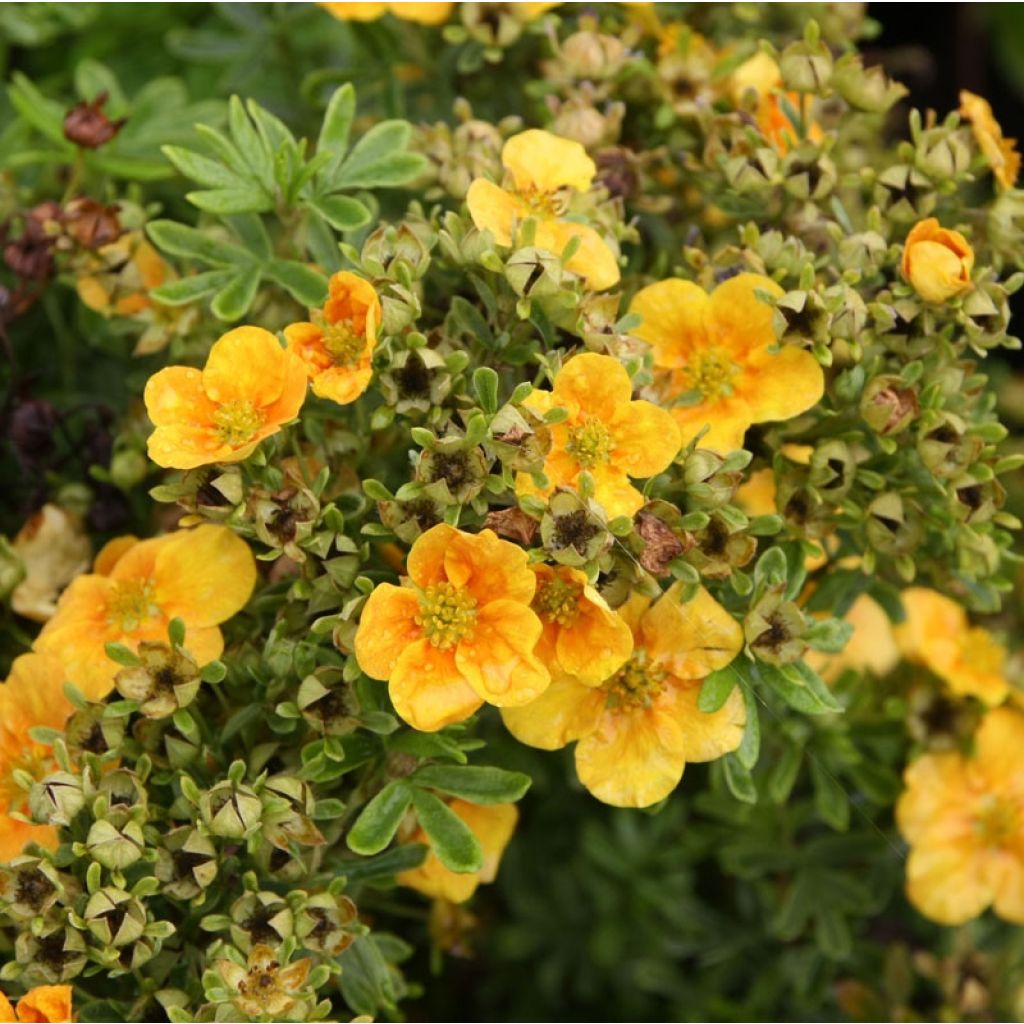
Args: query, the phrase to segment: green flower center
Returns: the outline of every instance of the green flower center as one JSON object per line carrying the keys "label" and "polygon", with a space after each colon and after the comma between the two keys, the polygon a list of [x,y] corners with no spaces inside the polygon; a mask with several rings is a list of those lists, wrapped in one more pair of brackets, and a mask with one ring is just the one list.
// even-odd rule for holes
{"label": "green flower center", "polygon": [[606,425],[597,418],[589,418],[569,428],[566,450],[578,463],[583,469],[588,470],[609,463],[614,446],[614,440]]}
{"label": "green flower center", "polygon": [[324,347],[337,366],[350,366],[359,361],[365,349],[366,341],[365,335],[356,328],[351,318],[345,318],[332,323],[325,321],[321,326]]}
{"label": "green flower center", "polygon": [[262,412],[248,399],[240,399],[222,403],[212,415],[221,442],[232,447],[239,447],[250,441],[263,425],[264,419]]}
{"label": "green flower center", "polygon": [[688,364],[679,371],[688,390],[699,393],[705,400],[726,396],[732,393],[732,382],[740,368],[716,348],[696,354]]}
{"label": "green flower center", "polygon": [[653,702],[665,689],[669,672],[648,658],[646,651],[641,649],[634,652],[623,668],[602,686],[608,694],[608,702],[611,707],[632,707],[649,708]]}
{"label": "green flower center", "polygon": [[533,609],[546,621],[564,627],[572,626],[579,614],[579,604],[583,588],[579,585],[556,576],[540,583],[533,601]]}
{"label": "green flower center", "polygon": [[126,580],[116,584],[107,606],[107,621],[123,633],[132,633],[146,620],[159,614],[159,608],[153,600],[153,584],[148,580]]}
{"label": "green flower center", "polygon": [[1018,837],[1021,824],[1020,807],[1012,800],[987,794],[981,801],[975,824],[980,837],[988,846],[1001,847],[1008,845]]}
{"label": "green flower center", "polygon": [[420,610],[415,619],[416,623],[422,627],[425,636],[432,645],[441,650],[448,650],[473,634],[477,615],[476,600],[467,590],[457,588],[448,581],[429,585],[419,596]]}

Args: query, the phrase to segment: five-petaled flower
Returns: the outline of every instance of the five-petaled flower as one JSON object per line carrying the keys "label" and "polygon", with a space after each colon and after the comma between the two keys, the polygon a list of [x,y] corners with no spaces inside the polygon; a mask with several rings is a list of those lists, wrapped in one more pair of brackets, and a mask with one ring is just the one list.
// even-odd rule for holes
{"label": "five-petaled flower", "polygon": [[594,480],[594,496],[609,517],[634,514],[644,503],[643,495],[630,483],[630,478],[647,478],[666,470],[681,447],[679,432],[670,414],[647,401],[632,399],[632,382],[624,367],[613,357],[585,352],[568,360],[556,376],[551,392],[535,390],[523,403],[541,415],[557,407],[565,410],[569,416],[550,427],[551,445],[543,467],[549,485],[540,493],[529,473],[519,473],[516,484],[519,494],[548,495],[557,487],[576,487],[580,474],[587,471]]}
{"label": "five-petaled flower", "polygon": [[942,303],[972,289],[971,273],[974,262],[974,250],[960,231],[942,228],[936,218],[925,218],[912,228],[905,241],[901,263],[901,275],[909,282],[921,298],[930,303]]}
{"label": "five-petaled flower", "polygon": [[546,690],[551,676],[533,652],[542,631],[542,623],[530,606],[536,585],[525,551],[485,529],[474,536],[441,523],[418,537],[408,555],[408,576],[402,587],[382,582],[373,591],[364,607],[355,640],[356,657],[365,674],[388,682],[391,698],[399,715],[417,730],[432,731],[469,717],[485,702],[500,706],[524,705]]}
{"label": "five-petaled flower", "polygon": [[542,749],[556,749],[576,740],[575,761],[580,782],[598,799],[615,806],[646,807],[664,798],[678,785],[687,761],[709,761],[738,748],[746,725],[746,708],[740,692],[735,688],[719,711],[705,713],[696,706],[704,677],[731,662],[743,644],[741,625],[702,588],[688,604],[680,601],[680,584],[674,585],[655,602],[637,593],[619,610],[634,633],[634,651],[624,667],[598,687],[588,687],[570,677],[557,678],[543,696],[524,707],[502,709],[505,725],[520,741]]}
{"label": "five-petaled flower", "polygon": [[566,218],[572,192],[587,192],[596,174],[596,165],[579,143],[534,128],[507,139],[502,151],[502,162],[509,180],[507,188],[480,177],[471,183],[465,200],[476,228],[490,231],[499,246],[519,245],[519,230],[528,217],[536,222],[535,247],[560,255],[571,239],[578,239],[578,248],[566,265],[569,270],[580,275],[592,290],[602,290],[617,284],[620,274],[616,254],[596,230],[589,226]]}
{"label": "five-petaled flower", "polygon": [[440,25],[447,21],[456,5],[452,2],[371,2],[367,0],[360,2],[338,2],[323,2],[319,5],[339,20],[364,22],[373,21],[389,13],[400,19],[425,25]]}
{"label": "five-petaled flower", "polygon": [[70,985],[46,985],[35,987],[19,999],[16,1010],[5,995],[0,991],[0,1024],[64,1024],[73,1020],[72,989]]}
{"label": "five-petaled flower", "polygon": [[237,613],[248,601],[256,582],[255,560],[248,545],[227,527],[209,524],[114,548],[112,558],[105,548],[97,559],[94,573],[78,576],[61,596],[55,616],[49,620],[37,639],[34,648],[61,660],[67,678],[92,699],[102,699],[111,691],[119,665],[105,655],[105,643],[116,642],[137,650],[140,641],[166,641],[169,621],[178,616],[186,625],[185,647],[200,666],[218,658],[224,647],[219,625]]}
{"label": "five-petaled flower", "polygon": [[373,287],[368,281],[348,271],[340,271],[332,276],[329,285],[329,296],[322,311],[312,313],[312,322],[295,323],[285,328],[284,333],[290,351],[300,358],[309,376],[315,394],[342,404],[351,403],[367,389],[372,376],[371,364],[381,317],[381,304]]}
{"label": "five-petaled flower", "polygon": [[909,765],[904,776],[906,788],[896,806],[896,821],[911,850],[906,869],[908,898],[924,915],[944,925],[962,925],[992,906],[996,914],[1019,925],[1024,922],[1024,715],[1007,707],[987,712],[975,735],[973,756],[952,751],[924,754]]}
{"label": "five-petaled flower", "polygon": [[27,813],[27,795],[14,776],[19,769],[38,781],[57,767],[51,747],[32,738],[29,731],[36,727],[48,727],[60,731],[75,709],[63,692],[65,676],[60,660],[50,655],[28,653],[14,659],[7,681],[0,686],[0,863],[7,863],[21,853],[27,843],[34,842],[49,848],[56,848],[56,833],[52,827],[25,823],[11,816],[12,812]]}
{"label": "five-petaled flower", "polygon": [[[512,836],[518,819],[518,810],[514,804],[477,805],[460,799],[452,799],[448,806],[468,827],[479,841],[483,855],[483,864],[477,872],[457,873],[445,867],[432,849],[420,866],[400,873],[396,877],[398,883],[414,889],[429,897],[459,903],[469,900],[479,884],[493,882],[497,876],[502,855]],[[405,842],[429,844],[429,840],[422,828],[418,828],[402,840]]]}
{"label": "five-petaled flower", "polygon": [[923,665],[944,681],[956,696],[974,696],[992,707],[1006,700],[1010,688],[1004,670],[1006,650],[986,628],[971,625],[963,608],[952,599],[927,588],[913,587],[903,591],[901,597],[907,617],[895,630],[897,642],[904,656]]}
{"label": "five-petaled flower", "polygon": [[213,463],[236,462],[247,458],[263,439],[279,431],[282,426],[296,417],[307,394],[307,372],[305,364],[293,353],[282,348],[273,334],[261,328],[246,326],[229,331],[212,346],[204,370],[180,366],[166,367],[148,380],[144,395],[148,415],[156,427],[148,442],[149,456],[160,466],[178,469],[190,469]]}
{"label": "five-petaled flower", "polygon": [[1021,156],[1017,149],[1017,140],[1004,137],[1001,126],[995,118],[990,104],[984,98],[963,89],[959,95],[960,103],[959,114],[970,122],[975,140],[987,160],[999,187],[1004,190],[1013,188],[1020,172]]}
{"label": "five-petaled flower", "polygon": [[634,333],[652,346],[655,366],[663,371],[669,397],[675,401],[671,410],[682,431],[682,443],[688,443],[707,427],[700,446],[724,453],[741,447],[746,430],[755,423],[793,418],[814,406],[824,394],[824,376],[821,366],[808,351],[792,344],[776,349],[772,306],[758,297],[758,291],[777,298],[784,293],[769,277],[743,272],[723,282],[710,295],[693,282],[673,278],[647,286],[636,295],[629,309],[644,318]]}

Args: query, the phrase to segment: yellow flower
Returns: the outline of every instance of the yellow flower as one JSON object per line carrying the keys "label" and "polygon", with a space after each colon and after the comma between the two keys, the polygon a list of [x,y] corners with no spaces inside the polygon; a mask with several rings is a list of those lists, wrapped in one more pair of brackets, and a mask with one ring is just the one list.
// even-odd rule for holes
{"label": "yellow flower", "polygon": [[59,593],[75,577],[88,568],[92,550],[91,544],[78,517],[57,505],[47,503],[25,523],[14,539],[12,546],[25,568],[26,576],[11,595],[11,607],[19,614],[38,622],[44,622],[54,614]]}
{"label": "yellow flower", "polygon": [[8,862],[20,854],[27,843],[35,842],[48,848],[57,848],[56,833],[52,827],[28,824],[11,817],[12,812],[27,813],[26,793],[13,777],[16,770],[25,771],[36,780],[58,769],[50,747],[31,738],[30,730],[38,725],[61,730],[74,710],[63,691],[65,676],[59,658],[30,652],[15,659],[6,682],[0,686],[0,863]]}
{"label": "yellow flower", "polygon": [[264,944],[258,944],[249,951],[246,968],[228,959],[216,960],[214,966],[233,995],[233,1001],[238,1010],[248,1018],[279,1020],[290,1018],[301,990],[306,983],[312,963],[308,957],[283,966],[276,949]]}
{"label": "yellow flower", "polygon": [[881,606],[866,594],[860,594],[843,618],[853,626],[853,631],[844,649],[838,653],[831,655],[809,649],[804,660],[827,681],[836,680],[845,669],[852,669],[860,673],[867,672],[879,677],[887,675],[896,665],[901,657],[891,622]]}
{"label": "yellow flower", "polygon": [[351,403],[367,389],[372,375],[371,359],[376,345],[381,313],[380,301],[371,284],[353,273],[343,271],[332,275],[329,287],[329,297],[322,311],[313,314],[314,323],[303,322],[290,325],[283,330],[289,350],[302,360],[312,384],[314,393],[343,405]]}
{"label": "yellow flower", "polygon": [[1014,188],[1021,166],[1021,157],[1016,148],[1017,140],[1004,137],[1001,127],[993,115],[991,106],[985,99],[963,89],[959,94],[960,102],[959,112],[962,117],[971,122],[974,138],[987,160],[999,186],[1004,190]]}
{"label": "yellow flower", "polygon": [[985,628],[971,625],[963,608],[951,599],[935,591],[924,588],[910,588],[901,593],[906,615],[905,621],[896,627],[896,639],[905,657],[922,664],[942,679],[957,696],[975,696],[990,706],[1001,704],[1009,694],[1009,685],[1004,674],[1006,650]]}
{"label": "yellow flower", "polygon": [[902,276],[910,283],[921,298],[928,302],[941,303],[972,289],[971,274],[974,262],[974,250],[959,231],[941,228],[936,218],[926,218],[915,225],[906,238],[901,263]]}
{"label": "yellow flower", "polygon": [[136,543],[120,554],[105,576],[96,572],[77,577],[62,595],[55,616],[48,621],[36,641],[35,650],[60,658],[67,678],[91,699],[100,700],[110,692],[119,666],[105,655],[104,644],[115,641],[136,650],[140,640],[166,641],[169,620],[180,617],[186,625],[186,648],[201,666],[217,658],[223,650],[223,639],[219,626],[246,605],[256,581],[255,560],[247,544],[225,526],[205,525]]}
{"label": "yellow flower", "polygon": [[666,470],[681,447],[679,433],[670,415],[648,401],[632,401],[632,383],[624,367],[613,357],[585,352],[568,360],[556,377],[551,392],[534,391],[524,404],[542,414],[553,408],[565,408],[569,417],[551,427],[551,447],[543,466],[550,485],[539,493],[529,474],[519,473],[516,485],[518,493],[549,495],[555,487],[575,487],[580,473],[586,471],[594,478],[594,495],[609,517],[632,515],[645,503],[642,495],[630,482],[630,477],[647,478]]}
{"label": "yellow flower", "polygon": [[36,986],[18,1001],[16,1013],[6,996],[0,991],[0,1024],[62,1024],[73,1021],[72,998],[72,987],[67,985]]}
{"label": "yellow flower", "polygon": [[757,290],[778,298],[783,291],[773,280],[745,272],[720,284],[710,296],[694,283],[674,278],[650,285],[636,295],[629,309],[644,319],[634,333],[652,346],[656,367],[665,370],[671,395],[684,401],[671,407],[686,444],[708,427],[700,446],[724,453],[741,447],[747,427],[759,422],[791,419],[815,405],[824,393],[824,374],[816,359],[806,350],[788,344],[773,352],[776,341],[772,323],[772,307],[755,296]]}
{"label": "yellow flower", "polygon": [[238,462],[248,457],[260,442],[297,416],[305,398],[308,380],[305,364],[292,352],[282,349],[274,335],[260,328],[246,326],[229,331],[212,346],[204,370],[172,365],[158,372],[146,384],[144,399],[149,417],[156,427],[148,442],[149,456],[160,466],[185,470],[218,462]]}
{"label": "yellow flower", "polygon": [[535,576],[528,566],[526,552],[486,529],[474,536],[441,523],[418,537],[408,555],[408,577],[401,586],[379,583],[364,606],[355,641],[356,656],[363,671],[372,678],[389,681],[389,693],[399,715],[417,730],[432,731],[469,717],[485,702],[501,706],[524,704],[540,695],[548,687],[550,676],[533,652],[542,632],[542,622],[530,607],[535,591]]}
{"label": "yellow flower", "polygon": [[587,685],[598,685],[623,667],[633,648],[632,632],[627,624],[588,583],[585,573],[567,566],[534,565],[532,569],[538,580],[532,606],[545,627],[535,653],[553,675],[570,675]]}
{"label": "yellow flower", "polygon": [[[778,65],[767,53],[759,52],[738,67],[729,78],[727,86],[734,104],[738,105],[747,91],[752,90],[759,100],[756,115],[758,126],[771,144],[783,154],[800,140],[796,126],[780,101],[782,80]],[[820,125],[812,120],[807,126],[807,136],[813,141],[819,141],[823,135]],[[799,111],[801,106],[799,93],[791,92],[783,94],[791,109]]]}
{"label": "yellow flower", "polygon": [[541,749],[556,749],[576,740],[575,761],[580,782],[597,798],[613,806],[646,807],[664,798],[678,785],[687,761],[708,761],[738,748],[746,722],[746,708],[740,691],[735,688],[723,707],[714,713],[701,712],[696,705],[704,676],[730,663],[743,644],[741,626],[703,589],[688,603],[680,604],[680,584],[676,584],[651,605],[650,599],[636,593],[620,611],[634,633],[634,652],[624,667],[600,687],[588,687],[568,676],[555,679],[546,693],[526,707],[501,709],[505,724],[518,740]]}
{"label": "yellow flower", "polygon": [[572,238],[579,239],[579,248],[567,264],[569,270],[580,275],[592,290],[603,290],[617,283],[620,275],[616,254],[592,227],[564,218],[572,191],[587,192],[596,173],[596,166],[580,144],[545,131],[532,129],[509,138],[502,149],[502,159],[509,185],[505,188],[480,177],[472,182],[465,198],[476,228],[490,231],[499,246],[515,245],[521,223],[529,217],[536,221],[534,245],[559,256]]}
{"label": "yellow flower", "polygon": [[89,308],[106,317],[138,315],[154,304],[147,293],[173,277],[171,270],[159,254],[139,231],[127,233],[96,251],[97,265],[93,271],[77,279],[76,287],[80,300]]}
{"label": "yellow flower", "polygon": [[944,925],[964,924],[991,906],[997,915],[1017,924],[1024,924],[1024,715],[1007,707],[987,712],[975,736],[973,757],[966,757],[957,752],[928,753],[915,760],[904,773],[905,790],[896,805],[896,821],[911,850],[906,869],[908,898],[924,915]]}
{"label": "yellow flower", "polygon": [[[431,849],[420,867],[399,873],[396,878],[399,884],[412,888],[431,898],[461,903],[470,899],[479,884],[493,882],[497,875],[501,858],[513,834],[518,818],[518,811],[514,804],[478,805],[454,798],[449,804],[450,809],[469,827],[480,843],[483,853],[483,865],[478,872],[456,873],[445,867]],[[430,843],[421,827],[403,841],[411,843]]]}
{"label": "yellow flower", "polygon": [[363,22],[375,20],[387,13],[404,20],[426,25],[438,25],[446,22],[455,6],[453,2],[324,2],[319,5],[340,20],[347,20]]}

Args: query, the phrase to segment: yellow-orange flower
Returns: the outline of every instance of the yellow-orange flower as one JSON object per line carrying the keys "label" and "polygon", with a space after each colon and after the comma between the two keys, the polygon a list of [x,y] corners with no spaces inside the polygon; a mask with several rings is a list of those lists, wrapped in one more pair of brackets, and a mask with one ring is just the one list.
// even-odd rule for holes
{"label": "yellow-orange flower", "polygon": [[945,682],[953,693],[959,696],[973,696],[992,706],[1002,703],[1010,691],[1004,672],[1006,649],[985,628],[971,625],[963,608],[951,599],[933,590],[915,587],[905,590],[901,595],[907,618],[896,629],[897,641],[905,657],[924,665]]}
{"label": "yellow-orange flower", "polygon": [[958,752],[927,753],[913,762],[904,773],[905,790],[896,806],[896,821],[911,850],[906,869],[908,898],[925,916],[946,925],[959,925],[975,917],[991,905],[997,915],[1018,924],[1024,924],[1024,715],[1007,707],[987,712],[975,736],[973,756],[966,757]]}
{"label": "yellow-orange flower", "polygon": [[833,655],[811,650],[806,653],[805,661],[827,681],[837,679],[845,669],[852,669],[858,672],[868,672],[879,677],[887,675],[899,662],[901,655],[895,639],[892,624],[881,606],[867,594],[861,594],[856,599],[844,617],[844,621],[852,625],[853,631],[843,650]]}
{"label": "yellow-orange flower", "polygon": [[537,247],[560,255],[572,238],[580,240],[577,251],[567,264],[568,269],[580,275],[591,289],[603,290],[617,283],[620,275],[616,254],[594,228],[564,218],[571,193],[588,191],[596,173],[596,166],[580,144],[542,130],[531,129],[507,139],[502,151],[502,160],[508,181],[506,188],[479,177],[472,182],[466,196],[468,209],[477,228],[490,231],[499,246],[516,245],[520,226],[525,219],[532,218],[536,224],[534,243]]}
{"label": "yellow-orange flower", "polygon": [[64,1024],[73,1020],[72,999],[72,987],[67,985],[36,986],[18,1001],[16,1013],[6,996],[0,991],[0,1024]]}
{"label": "yellow-orange flower", "polygon": [[[77,577],[62,595],[55,616],[48,621],[36,641],[34,649],[60,659],[67,678],[92,699],[103,699],[110,691],[119,666],[105,655],[105,643],[117,642],[136,650],[140,640],[166,640],[169,621],[178,616],[186,625],[186,647],[201,666],[218,657],[224,648],[219,624],[236,614],[248,601],[256,581],[255,560],[247,544],[227,527],[209,524],[136,543],[119,554],[104,576],[97,572]],[[101,554],[105,568],[110,562],[105,550]]]}
{"label": "yellow-orange flower", "polygon": [[[432,849],[419,867],[399,873],[396,878],[399,884],[412,888],[431,898],[461,903],[470,899],[479,884],[493,882],[496,878],[502,856],[513,834],[518,818],[518,811],[515,804],[478,805],[454,798],[449,804],[450,809],[468,826],[480,843],[483,854],[483,865],[478,872],[456,873],[445,867]],[[429,843],[429,839],[420,827],[403,841],[413,843]]]}
{"label": "yellow-orange flower", "polygon": [[290,325],[283,330],[289,350],[302,360],[312,384],[314,393],[343,405],[351,403],[365,391],[372,377],[371,363],[381,317],[381,305],[376,292],[369,282],[347,270],[332,275],[329,286],[329,297],[322,311],[314,313],[312,322],[303,322]]}
{"label": "yellow-orange flower", "polygon": [[403,20],[426,25],[439,25],[448,20],[455,6],[454,2],[323,2],[318,5],[340,20],[346,20],[364,22],[376,20],[388,12]]}
{"label": "yellow-orange flower", "polygon": [[719,711],[706,714],[696,706],[704,676],[730,663],[743,644],[741,626],[703,589],[687,604],[680,603],[680,584],[676,584],[651,605],[650,599],[636,593],[620,611],[634,633],[634,652],[624,667],[600,687],[588,687],[568,676],[555,679],[545,694],[525,707],[501,709],[506,726],[520,741],[542,749],[556,749],[576,740],[575,761],[580,782],[598,799],[615,806],[646,807],[664,798],[678,785],[687,761],[709,761],[739,747],[747,717],[742,695],[736,688]]}
{"label": "yellow-orange flower", "polygon": [[172,271],[159,254],[139,231],[127,233],[96,251],[97,265],[94,271],[78,278],[76,288],[80,299],[87,307],[107,317],[137,315],[154,304],[147,293],[173,276]]}
{"label": "yellow-orange flower", "polygon": [[921,298],[930,303],[942,303],[973,288],[971,273],[975,259],[973,248],[959,231],[941,228],[937,218],[925,218],[912,228],[905,241],[901,263],[902,276],[910,283]]}
{"label": "yellow-orange flower", "polygon": [[567,566],[533,565],[533,570],[537,578],[537,587],[532,605],[545,627],[535,652],[553,676],[570,675],[587,685],[598,685],[622,668],[632,652],[633,636],[629,626],[588,583],[585,573]]}
{"label": "yellow-orange flower", "polygon": [[974,138],[985,157],[999,186],[1004,190],[1013,188],[1020,172],[1021,156],[1017,149],[1017,140],[1004,137],[1001,127],[993,115],[991,105],[984,98],[963,89],[959,95],[960,103],[959,114],[971,123]]}
{"label": "yellow-orange flower", "polygon": [[307,388],[306,365],[293,353],[282,348],[273,334],[261,328],[246,326],[229,331],[212,346],[204,370],[180,366],[166,367],[148,380],[144,395],[148,415],[156,427],[148,442],[149,456],[160,466],[185,470],[218,462],[238,462],[248,457],[260,442],[296,416],[303,403]]}
{"label": "yellow-orange flower", "polygon": [[754,423],[793,418],[818,403],[824,391],[824,376],[821,366],[807,350],[788,344],[773,352],[776,340],[772,324],[772,306],[756,297],[758,290],[776,298],[784,293],[770,278],[744,272],[720,284],[710,295],[693,282],[673,278],[648,286],[636,295],[629,309],[644,319],[634,333],[652,346],[656,366],[665,371],[670,395],[679,400],[672,408],[685,445],[707,427],[701,446],[725,453],[741,447],[746,430]]}
{"label": "yellow-orange flower", "polygon": [[63,688],[65,677],[59,658],[30,652],[15,659],[6,682],[0,685],[0,863],[6,863],[20,854],[27,843],[34,842],[51,849],[57,846],[55,830],[48,826],[28,824],[11,817],[12,812],[27,813],[27,795],[14,778],[14,771],[23,770],[37,780],[57,768],[50,746],[35,741],[30,735],[30,729],[40,726],[61,730],[74,708],[65,696]]}
{"label": "yellow-orange flower", "polygon": [[634,514],[644,503],[643,495],[630,483],[630,478],[647,478],[666,470],[681,447],[679,432],[670,414],[647,401],[632,401],[632,382],[624,367],[613,357],[585,352],[568,360],[556,377],[551,392],[534,391],[524,404],[542,414],[553,408],[563,408],[569,416],[551,427],[551,447],[543,466],[550,485],[539,492],[528,473],[519,473],[516,484],[518,493],[548,495],[557,486],[575,487],[581,472],[588,472],[594,480],[594,495],[609,517]]}
{"label": "yellow-orange flower", "polygon": [[487,528],[474,536],[441,523],[418,537],[408,555],[408,577],[401,586],[379,583],[365,604],[354,643],[361,670],[373,678],[388,681],[391,698],[399,715],[416,729],[430,732],[468,717],[485,702],[501,706],[519,705],[534,699],[546,689],[551,677],[533,652],[542,632],[542,623],[530,606],[537,586],[524,550],[500,538]]}
{"label": "yellow-orange flower", "polygon": [[[757,96],[758,104],[756,115],[758,126],[771,144],[783,154],[800,140],[797,127],[780,101],[782,80],[778,65],[767,53],[759,52],[734,70],[728,81],[728,89],[734,104],[738,104],[747,91],[753,90]],[[813,121],[806,126],[807,136],[813,141],[821,140],[823,134],[820,125]],[[784,93],[787,102],[793,110],[800,110],[800,95],[794,92]]]}

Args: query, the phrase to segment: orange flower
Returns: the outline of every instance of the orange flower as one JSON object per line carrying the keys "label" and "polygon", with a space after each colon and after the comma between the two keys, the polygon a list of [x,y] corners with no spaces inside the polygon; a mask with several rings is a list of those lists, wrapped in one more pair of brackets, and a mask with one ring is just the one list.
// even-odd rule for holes
{"label": "orange flower", "polygon": [[473,536],[441,523],[418,537],[408,556],[408,577],[401,586],[379,583],[364,607],[355,640],[356,657],[363,671],[372,678],[389,681],[389,693],[399,715],[416,729],[429,732],[466,718],[486,702],[500,706],[520,705],[538,697],[548,687],[550,676],[533,652],[542,632],[542,623],[530,606],[537,586],[525,552],[487,529]]}
{"label": "orange flower", "polygon": [[59,658],[30,652],[15,659],[6,683],[0,685],[0,863],[7,863],[21,853],[27,843],[34,842],[51,849],[57,848],[56,832],[52,827],[28,824],[11,817],[12,812],[27,813],[27,795],[14,778],[14,772],[21,769],[38,780],[57,768],[51,748],[31,738],[30,730],[38,725],[61,730],[74,710],[63,691],[65,676]]}
{"label": "orange flower", "polygon": [[679,401],[671,410],[682,431],[682,443],[687,444],[707,427],[700,446],[725,453],[740,447],[750,424],[793,418],[816,404],[824,392],[824,373],[810,352],[789,344],[776,350],[772,306],[756,297],[759,291],[778,298],[784,292],[771,278],[744,272],[720,284],[710,296],[694,283],[673,278],[645,287],[634,298],[629,311],[640,315],[644,322],[633,332],[652,346],[656,366],[665,371],[670,392]]}
{"label": "orange flower", "polygon": [[973,135],[979,147],[986,158],[999,187],[1004,190],[1013,188],[1020,172],[1021,156],[1016,148],[1017,140],[1004,137],[1001,127],[993,115],[991,106],[985,99],[963,89],[959,95],[960,101],[959,114],[971,123]]}
{"label": "orange flower", "polygon": [[681,447],[679,433],[670,415],[648,401],[632,401],[632,383],[624,367],[613,357],[586,352],[569,359],[557,375],[551,392],[534,391],[524,404],[542,414],[555,407],[567,410],[568,418],[551,426],[551,446],[543,468],[550,484],[539,492],[528,473],[519,473],[516,485],[518,493],[548,495],[558,486],[575,487],[580,474],[586,470],[594,479],[594,495],[609,517],[634,514],[644,503],[643,495],[630,483],[630,477],[644,478],[656,475],[668,467]]}
{"label": "orange flower", "polygon": [[592,290],[603,290],[617,283],[620,275],[616,254],[596,231],[587,225],[563,218],[571,191],[587,192],[596,173],[596,166],[580,144],[545,131],[532,129],[509,138],[502,149],[502,160],[509,182],[505,188],[480,177],[472,181],[466,196],[468,209],[477,229],[490,231],[499,246],[513,246],[524,219],[532,218],[536,221],[535,247],[560,255],[571,239],[579,239],[579,248],[566,265],[569,270],[580,275]]}
{"label": "orange flower", "polygon": [[[511,838],[518,820],[518,810],[514,804],[478,805],[454,798],[449,803],[450,809],[469,827],[480,843],[483,853],[483,865],[478,872],[456,873],[445,867],[432,849],[419,867],[399,873],[396,878],[399,884],[412,888],[434,899],[444,899],[458,904],[469,900],[480,883],[492,883],[497,875],[502,855]],[[404,841],[411,843],[429,843],[429,839],[420,827]]]}
{"label": "orange flower", "polygon": [[6,996],[0,992],[0,1024],[17,1024],[60,1024],[73,1021],[72,998],[72,987],[67,985],[36,986],[18,1001],[16,1014]]}
{"label": "orange flower", "polygon": [[622,668],[634,648],[632,633],[627,624],[588,583],[585,573],[567,566],[533,565],[532,569],[538,580],[532,606],[545,627],[535,653],[554,676],[571,675],[586,685],[598,685]]}
{"label": "orange flower", "polygon": [[448,20],[455,6],[454,2],[323,2],[318,4],[338,19],[362,22],[373,21],[389,13],[400,19],[426,25],[439,25]]}
{"label": "orange flower", "polygon": [[964,236],[958,231],[941,228],[938,220],[933,217],[921,221],[912,228],[905,241],[901,263],[901,272],[904,278],[911,283],[918,295],[927,302],[942,303],[972,289],[971,274],[974,262],[974,251]]}
{"label": "orange flower", "polygon": [[[67,677],[92,700],[103,699],[110,691],[119,666],[105,655],[104,645],[109,642],[123,643],[135,651],[143,640],[166,640],[169,620],[180,617],[186,625],[186,647],[201,666],[217,658],[223,650],[223,639],[219,626],[246,605],[256,581],[255,560],[247,544],[225,526],[205,525],[136,543],[120,554],[105,576],[95,572],[77,577],[61,597],[56,615],[48,621],[36,641],[35,650],[60,658]],[[109,561],[105,550],[101,554],[105,568]]]}
{"label": "orange flower", "polygon": [[350,272],[342,271],[333,275],[329,283],[330,293],[324,309],[313,314],[314,323],[303,322],[290,325],[283,330],[289,350],[301,359],[311,380],[314,393],[342,404],[349,404],[363,393],[370,383],[372,372],[371,362],[377,339],[376,331],[381,319],[381,306],[378,296],[370,283]]}
{"label": "orange flower", "polygon": [[150,378],[143,393],[147,411],[156,428],[148,442],[149,456],[160,466],[185,470],[218,462],[238,462],[248,457],[260,442],[297,416],[306,395],[307,377],[305,364],[293,353],[282,349],[274,335],[260,327],[238,327],[222,336],[211,348],[204,370],[178,366],[167,367]]}
{"label": "orange flower", "polygon": [[575,753],[576,769],[581,782],[595,797],[613,806],[646,807],[664,798],[678,785],[687,761],[709,761],[739,747],[747,716],[742,694],[735,688],[723,707],[714,713],[700,712],[697,702],[704,676],[730,663],[743,644],[741,626],[703,589],[687,604],[680,604],[681,584],[675,584],[655,602],[636,593],[620,611],[634,633],[634,652],[625,666],[600,687],[588,687],[569,677],[557,678],[540,698],[523,707],[501,709],[505,724],[517,739],[532,746],[552,750],[578,740]]}
{"label": "orange flower", "polygon": [[904,778],[906,788],[896,806],[897,825],[912,849],[906,866],[908,899],[926,916],[944,925],[962,925],[992,906],[997,915],[1017,924],[1024,924],[1024,715],[1007,707],[986,714],[975,736],[973,757],[965,757],[957,752],[927,753],[908,766]]}
{"label": "orange flower", "polygon": [[947,684],[952,692],[959,696],[974,696],[991,706],[1002,704],[1010,691],[1004,672],[1006,650],[985,628],[971,625],[963,608],[951,599],[935,591],[914,587],[901,593],[907,619],[896,628],[896,639],[905,657],[924,665]]}

